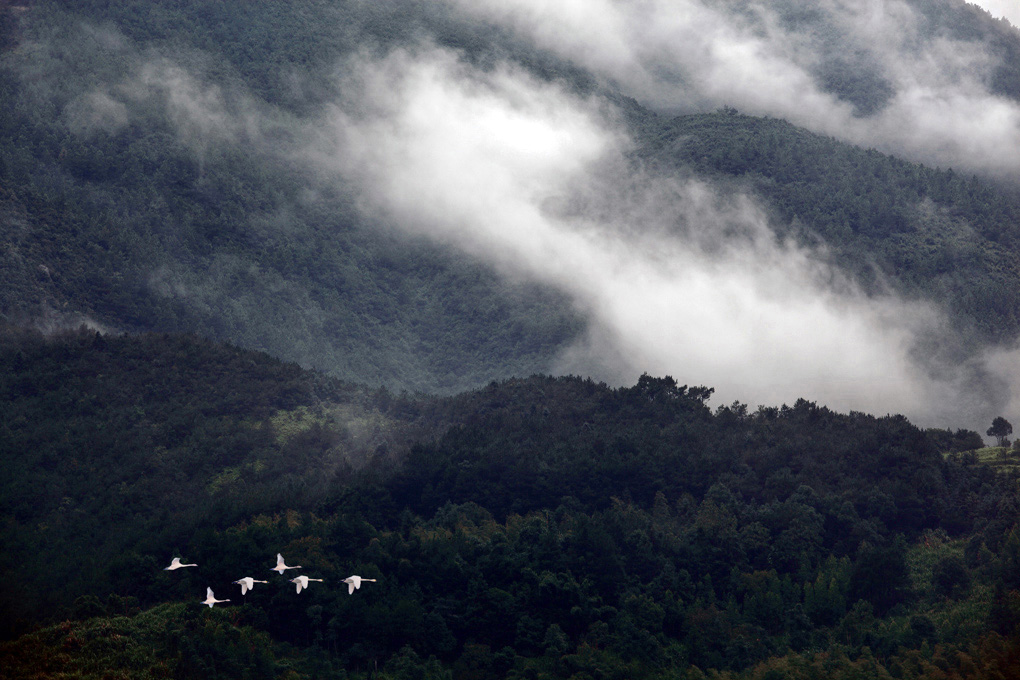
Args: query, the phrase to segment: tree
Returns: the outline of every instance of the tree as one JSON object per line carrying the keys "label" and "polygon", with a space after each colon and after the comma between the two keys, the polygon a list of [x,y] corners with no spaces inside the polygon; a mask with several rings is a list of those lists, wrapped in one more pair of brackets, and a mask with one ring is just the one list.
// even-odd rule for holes
{"label": "tree", "polygon": [[1008,446],[1009,442],[1008,437],[1013,431],[1012,425],[1004,418],[1000,416],[994,419],[991,426],[986,433],[988,436],[995,437],[997,441],[997,445],[1001,447]]}
{"label": "tree", "polygon": [[961,593],[969,588],[971,579],[964,560],[959,555],[949,555],[939,560],[934,566],[932,573],[932,584],[936,593],[947,598]]}
{"label": "tree", "polygon": [[885,616],[893,606],[907,599],[910,594],[910,574],[906,559],[906,545],[901,535],[891,544],[884,547],[874,547],[864,544],[856,561],[853,566],[850,577],[851,602],[861,599],[869,601],[878,616]]}

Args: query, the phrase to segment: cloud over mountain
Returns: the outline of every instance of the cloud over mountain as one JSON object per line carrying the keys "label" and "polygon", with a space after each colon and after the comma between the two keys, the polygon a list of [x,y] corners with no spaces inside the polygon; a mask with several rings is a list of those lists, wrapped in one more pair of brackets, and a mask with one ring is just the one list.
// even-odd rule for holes
{"label": "cloud over mountain", "polygon": [[[986,41],[973,39],[982,19],[976,9],[948,2],[935,13],[907,0],[877,3],[864,0],[787,1],[778,3],[712,2],[705,0],[598,0],[582,3],[547,3],[536,0],[482,1],[450,0],[468,19],[496,24],[526,37],[538,46],[579,64],[640,101],[662,110],[696,110],[731,105],[755,114],[782,117],[804,127],[860,145],[872,146],[928,163],[990,173],[1000,177],[1015,176],[1020,167],[1020,102],[994,85],[1003,57],[1002,50]],[[1003,36],[1002,42],[1015,46],[1020,34]],[[990,33],[1009,29],[984,26]]]}
{"label": "cloud over mountain", "polygon": [[1012,0],[974,0],[969,3],[980,7],[995,17],[1005,19],[1015,27],[1020,27],[1020,5]]}
{"label": "cloud over mountain", "polygon": [[[80,40],[42,40],[25,66],[23,106],[52,108],[72,134],[89,143],[139,130],[156,131],[197,167],[180,175],[180,186],[212,176],[231,179],[198,191],[212,206],[231,193],[238,167],[253,169],[248,179],[262,207],[228,216],[237,241],[268,248],[329,232],[328,219],[303,228],[290,216],[311,205],[324,214],[337,206],[324,196],[354,196],[364,225],[383,225],[444,245],[463,261],[482,262],[507,280],[554,288],[587,321],[586,331],[545,366],[549,372],[577,372],[624,385],[645,371],[717,387],[720,397],[770,405],[806,396],[840,409],[902,412],[929,422],[974,426],[1005,407],[1019,378],[1009,373],[1013,353],[959,353],[961,361],[930,360],[946,331],[941,309],[890,294],[866,295],[835,265],[823,246],[808,247],[779,239],[755,198],[699,177],[660,174],[633,161],[625,117],[577,76],[584,73],[663,112],[710,110],[726,105],[779,117],[835,137],[930,162],[1010,177],[1018,168],[1020,104],[1002,92],[1003,42],[966,39],[964,24],[951,30],[912,1],[831,0],[775,3],[643,0],[552,4],[518,0],[496,3],[451,1],[419,9],[413,34],[428,34],[440,22],[455,36],[487,36],[459,50],[429,41],[365,39],[355,55],[340,50],[315,72],[339,74],[306,97],[302,88],[269,98],[213,53],[136,44],[112,27],[68,29]],[[278,344],[305,360],[295,348],[338,342],[328,315],[301,282],[259,261],[260,250],[209,251],[209,265],[162,260],[148,280],[156,294],[221,318],[232,310],[248,337],[279,333]],[[265,331],[246,318],[269,301],[287,310],[287,322]],[[73,42],[105,69],[79,72],[58,46]],[[181,225],[159,215],[158,227],[171,245]],[[373,306],[366,314],[373,334],[380,330]],[[243,280],[246,298],[229,287]],[[963,13],[961,3],[939,5]],[[343,347],[341,361],[357,361]]]}
{"label": "cloud over mountain", "polygon": [[925,417],[957,410],[966,374],[952,371],[935,378],[915,357],[918,337],[939,332],[942,320],[933,308],[887,296],[868,298],[826,261],[824,253],[778,240],[752,199],[725,193],[700,180],[652,176],[626,161],[627,137],[611,112],[595,101],[569,94],[506,63],[484,70],[466,64],[455,52],[427,47],[360,61],[348,69],[347,98],[333,110],[314,145],[315,162],[327,173],[335,172],[359,189],[362,209],[393,224],[447,244],[490,263],[507,276],[534,280],[563,290],[590,321],[588,336],[563,353],[555,369],[590,374],[617,382],[632,382],[641,371],[679,375],[685,381],[716,386],[724,398],[770,404],[806,396],[839,408],[900,412]]}

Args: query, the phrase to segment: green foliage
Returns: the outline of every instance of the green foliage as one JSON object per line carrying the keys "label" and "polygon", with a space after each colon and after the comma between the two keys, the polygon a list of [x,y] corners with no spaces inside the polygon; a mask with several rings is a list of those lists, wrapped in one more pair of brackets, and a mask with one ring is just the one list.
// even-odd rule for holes
{"label": "green foliage", "polygon": [[13,642],[0,643],[0,661],[6,678],[60,677],[65,678],[136,678],[149,679],[207,677],[229,677],[250,680],[278,677],[277,664],[286,654],[275,648],[269,636],[248,626],[236,626],[228,612],[185,604],[167,604],[130,616],[104,616],[76,622],[69,621],[25,635]]}
{"label": "green foliage", "polygon": [[850,579],[850,594],[852,600],[867,600],[879,615],[883,615],[909,596],[909,575],[905,554],[906,546],[899,541],[888,547],[882,548],[862,547],[861,552],[854,564]]}
{"label": "green foliage", "polygon": [[961,429],[954,431],[948,429],[928,428],[925,433],[935,442],[936,447],[941,451],[948,453],[957,453],[984,448],[984,440],[977,432]]}
{"label": "green foliage", "polygon": [[[60,612],[80,595],[105,596],[111,584],[148,604],[163,596],[153,547],[161,547],[160,562],[192,538],[195,528],[210,521],[229,521],[282,506],[307,507],[309,490],[320,496],[337,480],[364,466],[377,451],[382,433],[362,433],[357,422],[386,423],[367,391],[330,381],[274,359],[190,337],[169,336],[111,337],[84,330],[51,338],[9,330],[0,335],[0,458],[0,497],[6,520],[1,527],[5,567],[24,569],[23,578],[0,585],[0,596],[11,616],[4,621],[5,631],[16,629],[42,608]],[[332,408],[320,416],[311,432],[280,437],[274,425],[327,396]],[[52,566],[65,563],[69,555],[81,556],[74,569],[53,579]],[[393,444],[410,435],[397,426],[385,428],[385,436]]]}
{"label": "green foliage", "polygon": [[1007,447],[1009,444],[1008,437],[1013,431],[1012,425],[1003,417],[997,416],[993,421],[986,433],[988,436],[995,437],[999,447]]}
{"label": "green foliage", "polygon": [[837,560],[834,556],[829,556],[824,565],[818,572],[814,581],[804,584],[804,610],[811,620],[819,624],[831,626],[840,620],[847,611],[851,580],[851,562],[846,556]]}
{"label": "green foliage", "polygon": [[971,582],[970,574],[962,558],[956,555],[951,555],[941,559],[934,567],[932,574],[932,582],[936,593],[947,597],[956,595],[966,591]]}
{"label": "green foliage", "polygon": [[[8,331],[0,348],[0,452],[3,456],[3,570],[20,575],[2,590],[7,625],[0,661],[17,678],[40,672],[78,677],[120,673],[136,677],[369,677],[566,677],[598,674],[621,678],[697,677],[703,669],[724,677],[762,677],[771,672],[900,673],[906,678],[936,657],[963,669],[979,648],[1007,659],[1018,615],[1015,476],[940,453],[939,440],[900,418],[836,413],[808,402],[750,412],[739,405],[709,410],[710,390],[645,375],[631,388],[614,389],[578,378],[511,380],[450,398],[403,397],[347,386],[260,355],[183,336],[105,336],[83,330],[53,338]],[[267,572],[277,551],[322,582],[297,595],[288,581]],[[231,582],[245,574],[270,580],[242,596]],[[352,572],[376,580],[350,596],[341,580]],[[199,604],[208,585],[232,602],[212,610]],[[168,573],[161,568],[176,554],[200,566]]]}
{"label": "green foliage", "polygon": [[981,464],[1002,472],[1014,472],[1020,469],[1020,453],[1016,448],[995,447],[982,447],[956,457],[959,461],[969,464]]}

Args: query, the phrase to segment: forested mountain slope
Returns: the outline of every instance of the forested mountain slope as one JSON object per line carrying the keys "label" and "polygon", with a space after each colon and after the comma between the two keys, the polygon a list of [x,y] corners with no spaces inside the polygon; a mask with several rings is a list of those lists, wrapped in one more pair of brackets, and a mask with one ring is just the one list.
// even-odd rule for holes
{"label": "forested mountain slope", "polygon": [[[503,274],[466,255],[396,230],[365,214],[351,188],[338,178],[325,178],[309,159],[317,141],[313,134],[349,83],[342,81],[351,55],[391,50],[424,39],[453,50],[481,67],[505,60],[556,86],[615,103],[623,112],[635,144],[634,167],[653,165],[664,174],[726,182],[735,179],[771,212],[773,229],[831,248],[832,259],[875,292],[890,287],[944,307],[969,340],[1008,342],[1020,328],[1020,271],[1017,264],[1018,200],[1014,192],[987,180],[916,165],[805,132],[780,120],[723,113],[671,116],[623,100],[583,69],[497,28],[466,24],[455,12],[408,3],[313,2],[253,3],[228,10],[220,3],[197,0],[169,5],[140,1],[63,3],[50,0],[3,6],[0,70],[0,316],[17,324],[77,324],[82,320],[119,331],[189,332],[270,353],[348,380],[446,394],[508,376],[546,372],[587,327],[585,312],[558,290]],[[840,76],[850,66],[830,63],[819,77],[865,109],[880,107],[866,82]],[[993,36],[1007,64],[1012,43],[1001,30]],[[1000,90],[1012,77],[1005,66],[996,71]],[[786,18],[795,25],[816,20],[792,14]]]}
{"label": "forested mountain slope", "polygon": [[[740,403],[711,410],[705,403],[713,390],[646,375],[633,387],[614,389],[586,379],[541,377],[500,382],[449,398],[402,397],[348,386],[259,354],[181,336],[103,336],[84,330],[53,338],[11,331],[0,349],[2,572],[6,635],[0,654],[7,677],[31,677],[42,669],[86,678],[119,671],[139,677],[204,677],[244,673],[251,677],[524,677],[529,676],[692,677],[711,669],[750,679],[774,670],[801,678],[821,667],[836,678],[862,672],[920,678],[936,667],[966,675],[1016,658],[1020,555],[1017,480],[956,453],[946,456],[942,446],[969,446],[976,434],[921,431],[903,418],[840,414],[807,401],[750,411]],[[320,582],[298,596],[283,578],[269,572],[277,551]],[[349,596],[341,579],[352,573],[379,580]],[[232,602],[210,611],[199,603],[207,585]],[[232,581],[246,575],[271,581],[242,597]],[[200,566],[168,573],[163,568],[175,554]]]}
{"label": "forested mountain slope", "polygon": [[[878,400],[893,391],[930,417],[1010,404],[1009,349],[1020,333],[1020,195],[1015,184],[1020,31],[959,0],[906,0],[863,13],[857,3],[658,0],[595,3],[321,0],[226,2],[215,0],[30,0],[0,3],[0,677],[540,679],[1006,678],[1020,665],[1020,482],[1017,465],[982,465],[979,433],[938,423],[925,430],[890,408],[835,409],[811,399],[720,406],[686,374],[714,366],[729,391],[780,381],[797,390],[845,382]],[[271,570],[278,552],[316,581],[304,592]],[[879,352],[829,352],[860,329]],[[243,596],[234,581],[247,575],[265,581]],[[354,573],[371,580],[351,595],[342,579]],[[610,374],[548,376],[591,365]],[[791,365],[769,353],[793,345]],[[208,587],[227,604],[201,605]],[[165,570],[173,556],[198,567]]]}
{"label": "forested mountain slope", "polygon": [[745,116],[731,109],[714,114],[683,116],[669,120],[643,138],[644,152],[668,168],[693,168],[696,173],[745,181],[774,213],[774,224],[808,243],[820,240],[830,248],[832,257],[855,274],[858,281],[877,290],[890,284],[912,296],[944,303],[962,328],[976,329],[985,340],[1007,341],[1020,329],[1020,192],[948,170],[930,168],[806,132],[782,120]]}
{"label": "forested mountain slope", "polygon": [[[259,349],[347,378],[404,388],[449,392],[502,375],[535,372],[578,330],[580,322],[554,291],[498,279],[480,265],[419,240],[407,240],[361,219],[343,186],[323,186],[296,157],[306,111],[318,111],[336,92],[335,68],[340,57],[391,32],[414,31],[401,17],[411,9],[363,11],[359,3],[254,4],[227,13],[219,3],[84,3],[34,2],[19,8],[3,6],[8,43],[0,70],[0,149],[2,244],[0,314],[22,324],[77,324],[82,319],[116,330],[190,332]],[[246,118],[254,118],[266,129],[246,130]],[[473,347],[472,357],[451,349]]]}
{"label": "forested mountain slope", "polygon": [[[30,566],[3,594],[4,607],[14,619],[60,608],[70,597],[119,572],[134,571],[127,550],[153,540],[178,544],[213,515],[242,516],[251,511],[305,505],[296,498],[328,487],[335,473],[350,469],[373,452],[372,438],[380,423],[365,418],[369,401],[361,390],[339,388],[267,356],[221,347],[190,337],[110,338],[83,332],[52,341],[18,333],[4,336],[2,391],[2,489],[5,543],[3,571],[10,574]],[[308,407],[319,404],[323,388],[333,404],[353,421],[363,420],[363,431],[342,430],[328,433],[302,425]],[[65,561],[73,554],[82,557],[78,564]],[[64,564],[54,575],[46,565]]]}

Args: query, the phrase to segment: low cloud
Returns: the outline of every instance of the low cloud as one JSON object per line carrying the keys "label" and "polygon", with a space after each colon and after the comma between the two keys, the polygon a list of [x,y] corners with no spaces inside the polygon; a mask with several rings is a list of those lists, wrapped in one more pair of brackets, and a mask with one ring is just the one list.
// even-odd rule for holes
{"label": "low cloud", "polygon": [[284,117],[281,112],[254,98],[243,88],[209,80],[167,58],[153,57],[142,62],[138,69],[116,86],[115,91],[132,106],[136,116],[143,118],[154,114],[171,125],[179,141],[194,153],[200,164],[218,151],[229,148],[240,148],[250,152],[256,150],[267,153],[271,150],[266,141]]}
{"label": "low cloud", "polygon": [[125,104],[106,91],[96,90],[82,95],[74,99],[64,110],[64,117],[69,127],[78,134],[88,135],[98,131],[102,131],[112,135],[127,125],[129,120],[128,108]]}
{"label": "low cloud", "polygon": [[[951,166],[1007,178],[1020,171],[1020,102],[995,93],[990,85],[1001,57],[986,43],[952,35],[955,26],[938,24],[908,1],[828,0],[766,4],[751,2],[716,3],[705,0],[593,0],[583,3],[549,3],[538,0],[448,0],[470,20],[494,23],[529,38],[539,47],[578,64],[646,104],[662,110],[688,111],[734,106],[751,113],[777,116],[821,133],[943,167]],[[863,82],[869,105],[839,99],[822,85],[820,74]]]}
{"label": "low cloud", "polygon": [[595,101],[577,98],[506,64],[484,71],[466,65],[448,50],[425,48],[352,64],[344,90],[350,97],[332,111],[310,153],[324,173],[336,173],[359,189],[363,211],[455,247],[492,264],[505,275],[541,282],[565,291],[590,322],[588,335],[564,352],[553,369],[591,374],[615,383],[632,383],[643,370],[717,388],[723,399],[773,405],[806,396],[840,409],[899,412],[924,420],[959,413],[970,371],[946,368],[937,378],[915,358],[918,337],[940,332],[943,320],[933,308],[887,296],[869,299],[825,260],[825,253],[778,240],[751,198],[726,196],[704,182],[652,176],[631,167],[626,159],[627,139],[609,111]]}
{"label": "low cloud", "polygon": [[[59,80],[65,86],[58,90],[35,85],[38,106],[59,107],[63,123],[74,133],[87,136],[100,132],[115,135],[132,123],[146,129],[169,128],[180,144],[189,150],[201,165],[218,152],[232,147],[269,153],[273,151],[270,140],[279,127],[294,124],[284,113],[253,96],[239,81],[230,78],[230,69],[195,51],[183,51],[172,58],[145,46],[135,44],[113,28],[81,23],[64,36],[56,37],[36,48],[43,56],[45,76],[32,79],[40,81]],[[53,55],[60,38],[82,42],[80,59],[102,65],[102,69],[80,73],[73,77],[60,73],[75,67],[68,55]]]}
{"label": "low cloud", "polygon": [[[243,148],[265,162],[320,174],[310,192],[338,184],[354,192],[369,223],[386,224],[443,243],[487,264],[509,279],[539,283],[564,292],[588,322],[587,332],[547,367],[552,373],[575,372],[618,384],[632,384],[642,371],[717,388],[718,400],[772,405],[809,397],[837,409],[904,413],[923,424],[978,427],[1003,410],[1020,378],[1009,373],[1014,353],[933,362],[932,340],[948,333],[937,308],[893,296],[866,296],[830,262],[823,248],[808,248],[778,239],[755,201],[693,178],[663,177],[632,165],[626,129],[603,99],[579,97],[506,62],[479,68],[452,51],[426,46],[352,59],[341,67],[343,97],[320,116],[300,119],[260,101],[245,90],[159,55],[141,58],[128,70],[85,87],[63,111],[81,133],[115,132],[129,123],[169,126],[201,162],[219,149]],[[623,4],[594,0],[582,11],[570,3],[550,5],[514,0],[502,5],[476,5],[472,14],[516,29],[662,109],[703,108],[726,104],[777,115],[847,139],[907,149],[939,161],[980,158],[983,170],[1006,172],[1019,162],[1005,133],[1015,126],[1016,103],[991,96],[979,74],[991,60],[980,46],[928,39],[915,55],[898,65],[879,50],[902,51],[921,28],[895,32],[918,18],[905,3],[888,2],[867,16],[868,3],[834,2],[819,5],[846,25],[845,38],[865,46],[895,88],[877,112],[868,116],[819,88],[812,70],[823,54],[814,37],[791,34],[774,15],[758,7],[738,21],[694,0],[668,4],[654,0]],[[168,294],[182,295],[180,277],[159,279]],[[971,139],[964,132],[976,125],[988,128]]]}

